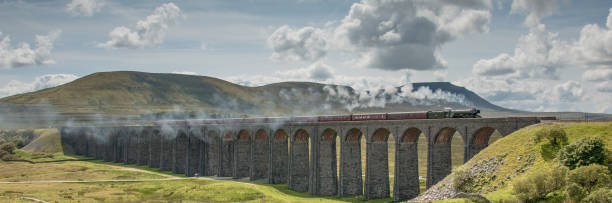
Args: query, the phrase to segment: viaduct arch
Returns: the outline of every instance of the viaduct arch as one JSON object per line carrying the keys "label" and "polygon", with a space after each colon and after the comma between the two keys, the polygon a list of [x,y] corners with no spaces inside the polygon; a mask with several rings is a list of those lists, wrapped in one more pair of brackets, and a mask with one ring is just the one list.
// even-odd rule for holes
{"label": "viaduct arch", "polygon": [[[418,158],[418,141],[420,136],[425,136],[427,143],[427,187],[431,186],[452,172],[450,142],[456,131],[462,135],[465,152],[464,161],[468,160],[487,146],[492,133],[498,131],[503,137],[520,128],[540,122],[538,118],[532,117],[517,118],[396,120],[353,122],[335,122],[315,123],[311,122],[278,124],[271,126],[259,123],[227,125],[203,125],[191,123],[178,123],[144,126],[65,127],[60,129],[62,142],[77,154],[94,157],[105,161],[144,165],[190,176],[198,175],[240,178],[247,177],[251,180],[264,180],[271,184],[288,183],[289,189],[321,196],[338,196],[363,195],[365,199],[377,199],[391,196],[389,180],[389,138],[394,139],[395,154],[393,200],[397,201],[411,199],[419,194]],[[366,145],[365,158],[365,172],[362,166],[362,139]],[[339,159],[336,155],[339,150]]]}

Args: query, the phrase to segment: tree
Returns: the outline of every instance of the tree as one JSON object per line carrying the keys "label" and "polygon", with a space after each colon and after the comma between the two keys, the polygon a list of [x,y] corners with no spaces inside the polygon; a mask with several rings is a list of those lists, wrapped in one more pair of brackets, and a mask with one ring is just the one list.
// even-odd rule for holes
{"label": "tree", "polygon": [[602,140],[597,138],[584,138],[576,142],[566,146],[559,151],[558,157],[561,164],[566,166],[572,169],[582,166],[586,166],[592,164],[597,164],[606,165],[607,163],[606,149]]}

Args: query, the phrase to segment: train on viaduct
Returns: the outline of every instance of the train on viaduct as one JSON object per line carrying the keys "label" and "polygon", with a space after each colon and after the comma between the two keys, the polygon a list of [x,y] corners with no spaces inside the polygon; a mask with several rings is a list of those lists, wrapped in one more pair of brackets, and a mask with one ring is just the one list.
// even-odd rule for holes
{"label": "train on viaduct", "polygon": [[[161,121],[146,125],[61,127],[60,132],[64,146],[71,147],[75,154],[93,157],[104,161],[143,165],[179,174],[241,178],[266,181],[272,184],[287,183],[290,190],[322,196],[340,196],[363,195],[365,199],[377,199],[390,197],[388,142],[390,135],[395,141],[395,157],[393,189],[393,201],[406,200],[416,197],[419,193],[419,182],[417,152],[418,136],[424,135],[428,141],[426,186],[430,187],[451,173],[451,139],[455,132],[460,132],[464,145],[464,161],[468,160],[487,146],[491,135],[496,129],[503,137],[523,127],[541,122],[539,117],[481,118],[475,115],[471,118],[450,112],[424,112],[419,115],[405,115],[400,120],[394,113],[359,115],[337,116],[333,119],[298,117],[294,118],[236,119],[215,120],[210,119],[177,120]],[[366,140],[365,176],[363,177],[361,143],[362,136]]]}

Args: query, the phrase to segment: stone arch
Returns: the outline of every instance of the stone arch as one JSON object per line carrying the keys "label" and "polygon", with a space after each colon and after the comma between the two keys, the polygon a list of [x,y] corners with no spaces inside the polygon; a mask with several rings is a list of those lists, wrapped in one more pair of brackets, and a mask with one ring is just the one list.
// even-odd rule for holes
{"label": "stone arch", "polygon": [[472,141],[471,144],[475,144],[480,145],[488,144],[489,139],[495,130],[494,128],[490,127],[482,127],[475,132],[472,137]]}
{"label": "stone arch", "polygon": [[384,128],[377,128],[372,135],[371,142],[387,142],[388,138],[390,134],[390,132],[388,129]]}
{"label": "stone arch", "polygon": [[340,178],[340,185],[339,190],[340,196],[360,195],[363,194],[362,160],[361,141],[363,134],[360,129],[356,128],[350,128],[346,133],[341,145]]}
{"label": "stone arch", "polygon": [[298,129],[294,135],[294,140],[297,142],[308,142],[309,138],[309,135],[307,131],[303,129]]}
{"label": "stone arch", "polygon": [[243,129],[238,132],[237,136],[237,140],[235,144],[235,161],[234,163],[235,167],[235,171],[234,178],[250,177],[251,155],[251,134],[249,130]]}
{"label": "stone arch", "polygon": [[266,130],[262,129],[258,129],[255,134],[255,140],[267,140],[268,138],[268,132],[267,134]]}
{"label": "stone arch", "polygon": [[456,129],[452,127],[445,127],[441,129],[440,130],[436,135],[434,144],[449,144],[452,138],[452,137],[456,131]]}
{"label": "stone arch", "polygon": [[295,191],[300,192],[307,192],[310,184],[309,183],[310,168],[309,161],[309,136],[308,132],[304,129],[299,129],[293,134],[294,139],[291,143],[291,158],[290,173],[289,188]]}
{"label": "stone arch", "polygon": [[418,140],[419,136],[422,132],[420,129],[413,127],[406,129],[402,135],[400,142],[405,143],[416,143]]}
{"label": "stone arch", "polygon": [[204,145],[205,143],[205,149],[206,163],[204,171],[204,175],[209,176],[219,175],[220,153],[220,142],[221,142],[219,134],[216,130],[208,130],[205,134]]}
{"label": "stone arch", "polygon": [[270,162],[269,149],[270,151],[268,136],[268,132],[264,129],[258,129],[255,133],[254,138],[255,136],[253,147],[252,145],[253,151],[252,158],[253,158],[252,162],[253,170],[252,168],[251,180],[254,180],[268,178],[269,176],[268,170]]}
{"label": "stone arch", "polygon": [[468,145],[467,150],[465,153],[465,158],[464,158],[466,162],[482,150],[488,146],[489,140],[492,136],[492,135],[496,130],[495,128],[489,127],[481,127],[472,134],[470,143]]}
{"label": "stone arch", "polygon": [[288,136],[288,135],[285,130],[281,129],[279,129],[275,131],[274,135],[274,139],[277,140],[286,140]]}
{"label": "stone arch", "polygon": [[238,141],[249,141],[251,138],[250,132],[247,130],[243,129],[239,131],[237,137]]}
{"label": "stone arch", "polygon": [[286,183],[288,179],[288,168],[289,164],[288,159],[289,159],[288,142],[288,136],[287,132],[283,129],[279,129],[274,132],[273,137],[271,149],[271,174],[269,180],[270,183],[275,184],[282,183]]}
{"label": "stone arch", "polygon": [[314,148],[317,150],[317,158],[315,158],[316,164],[316,169],[317,171],[315,179],[316,183],[316,191],[314,191],[315,194],[325,196],[336,195],[338,190],[337,185],[338,181],[337,176],[336,139],[337,133],[335,129],[329,128],[325,128],[320,134],[319,143],[319,147]]}
{"label": "stone arch", "polygon": [[389,136],[392,133],[386,128],[377,128],[372,134],[371,140],[367,147],[366,157],[367,161],[366,170],[366,176],[365,193],[364,195],[366,199],[378,199],[385,198],[390,196],[389,174],[388,149],[388,145],[387,141]]}
{"label": "stone arch", "polygon": [[[428,164],[427,187],[429,188],[451,173],[453,165],[461,165],[466,159],[467,151],[465,150],[467,146],[465,140],[466,135],[459,133],[457,129],[463,129],[456,126],[448,126],[440,129],[433,138],[433,143],[429,144],[428,155]],[[461,144],[457,143],[453,147],[453,139],[461,139]],[[462,135],[459,137],[453,136],[457,133]],[[461,157],[464,161],[457,161],[462,159],[456,157]],[[453,150],[454,147],[457,150]]]}
{"label": "stone arch", "polygon": [[355,128],[352,128],[348,131],[347,132],[345,140],[347,142],[359,142],[361,138],[362,134],[362,133],[359,129]]}

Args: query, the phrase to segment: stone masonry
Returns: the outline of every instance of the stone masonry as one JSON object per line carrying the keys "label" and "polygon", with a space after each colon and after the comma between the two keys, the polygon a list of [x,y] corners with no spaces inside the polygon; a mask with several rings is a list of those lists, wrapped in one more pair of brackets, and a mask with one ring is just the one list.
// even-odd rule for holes
{"label": "stone masonry", "polygon": [[[196,171],[204,176],[239,177],[248,177],[252,180],[266,179],[271,184],[287,183],[290,190],[324,196],[334,195],[345,196],[363,194],[365,199],[377,199],[390,197],[389,175],[395,175],[393,201],[403,201],[415,197],[419,192],[417,136],[425,136],[428,143],[427,186],[430,187],[451,173],[451,149],[450,141],[454,133],[458,132],[462,135],[465,152],[464,162],[488,146],[488,139],[495,130],[504,136],[523,127],[540,122],[538,118],[519,118],[450,119],[430,119],[387,121],[304,123],[294,123],[270,126],[264,124],[210,125],[187,125],[183,124],[156,126],[72,127],[60,128],[62,144],[75,153],[103,159],[110,162],[147,164],[153,168],[158,167],[162,170],[170,170],[192,176]],[[388,161],[388,136],[393,136],[395,142],[395,174],[389,174]],[[365,182],[362,177],[362,160],[361,142],[362,138],[366,144]],[[340,150],[340,163],[337,163],[336,150]],[[336,144],[336,136],[340,141],[340,148]],[[338,164],[340,168],[339,175],[335,170]]]}

